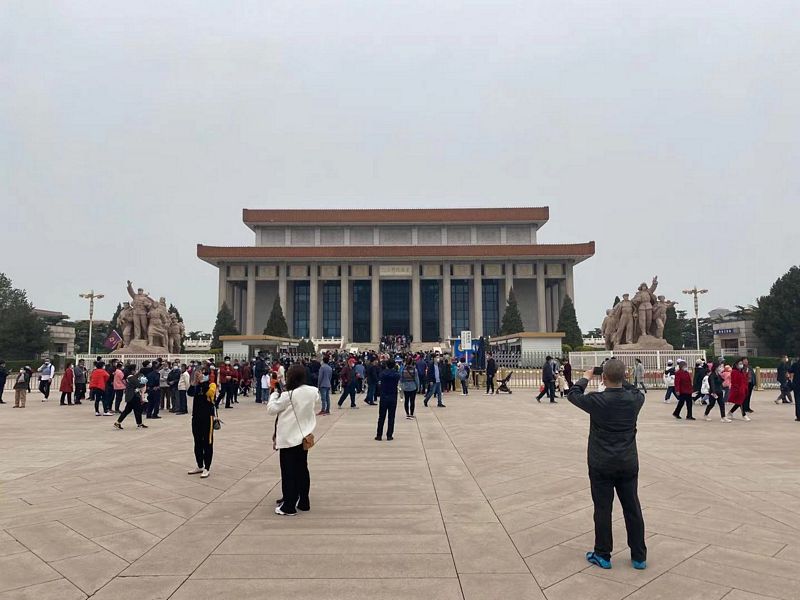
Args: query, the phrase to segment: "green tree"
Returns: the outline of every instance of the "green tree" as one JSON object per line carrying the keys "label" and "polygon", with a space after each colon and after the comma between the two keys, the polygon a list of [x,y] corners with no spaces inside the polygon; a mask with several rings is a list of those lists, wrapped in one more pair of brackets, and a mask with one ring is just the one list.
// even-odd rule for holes
{"label": "green tree", "polygon": [[168,313],[176,315],[177,318],[179,322],[183,322],[183,319],[178,309],[171,303],[170,304],[168,309]]}
{"label": "green tree", "polygon": [[187,332],[187,336],[189,340],[200,340],[204,334],[202,331],[198,330],[194,331]]}
{"label": "green tree", "polygon": [[[118,326],[118,318],[121,312],[122,308],[122,304],[119,302],[109,323],[109,331],[115,330],[122,334]],[[94,336],[94,329],[93,331],[93,338]]]}
{"label": "green tree", "polygon": [[298,345],[298,353],[303,354],[316,354],[316,348],[311,340],[301,339]]}
{"label": "green tree", "polygon": [[[95,321],[92,325],[92,353],[103,354],[108,353],[108,349],[103,345],[110,330],[110,323],[104,323]],[[88,353],[88,338],[89,320],[81,320],[74,323],[75,329],[75,343],[76,353]]]}
{"label": "green tree", "polygon": [[280,297],[276,295],[270,315],[266,326],[263,332],[264,334],[279,337],[289,337],[289,332],[287,323],[284,316],[280,302]]}
{"label": "green tree", "polygon": [[569,295],[565,295],[559,314],[558,324],[556,330],[565,333],[564,343],[573,348],[583,345],[583,337],[577,319],[573,302]]}
{"label": "green tree", "polygon": [[673,305],[667,307],[666,318],[664,329],[664,339],[677,350],[683,348],[683,333],[681,324],[677,313]]}
{"label": "green tree", "polygon": [[513,287],[509,290],[507,304],[502,319],[500,331],[500,335],[506,335],[523,332],[524,328],[521,316],[514,292]]}
{"label": "green tree", "polygon": [[219,337],[225,335],[239,335],[240,333],[236,326],[233,314],[226,304],[224,302],[217,315],[215,324],[212,333],[212,337],[211,348],[221,348],[221,343]]}
{"label": "green tree", "polygon": [[47,349],[49,338],[47,323],[33,312],[33,305],[29,302],[25,290],[14,288],[10,279],[4,274],[0,272],[0,357],[7,359],[31,359]]}
{"label": "green tree", "polygon": [[800,351],[800,267],[794,265],[789,271],[772,284],[769,294],[758,299],[754,317],[754,330],[756,334],[770,349],[780,353],[795,355]]}

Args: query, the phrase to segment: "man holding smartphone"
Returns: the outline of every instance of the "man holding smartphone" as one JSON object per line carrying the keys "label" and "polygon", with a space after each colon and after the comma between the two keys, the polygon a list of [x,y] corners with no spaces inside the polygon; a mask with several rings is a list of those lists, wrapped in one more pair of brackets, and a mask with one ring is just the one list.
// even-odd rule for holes
{"label": "man holding smartphone", "polygon": [[[613,548],[612,525],[612,507],[615,490],[622,506],[633,567],[637,569],[646,569],[645,527],[638,495],[638,453],[636,444],[637,420],[645,399],[643,394],[633,386],[624,381],[626,367],[619,359],[609,359],[602,366],[587,370],[568,393],[568,401],[590,414],[590,429],[588,445],[588,464],[592,498],[594,506],[595,540],[594,551],[587,552],[586,557],[589,562],[605,569],[611,569],[611,555]],[[599,369],[605,388],[604,392],[585,393],[589,382]]]}

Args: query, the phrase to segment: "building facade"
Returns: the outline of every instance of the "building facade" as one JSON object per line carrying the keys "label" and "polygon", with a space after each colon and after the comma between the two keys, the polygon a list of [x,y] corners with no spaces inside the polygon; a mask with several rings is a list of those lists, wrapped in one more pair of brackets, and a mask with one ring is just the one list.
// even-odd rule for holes
{"label": "building facade", "polygon": [[537,232],[549,219],[549,208],[525,208],[243,210],[243,221],[256,234],[254,247],[217,247],[198,245],[197,256],[219,269],[219,306],[227,302],[242,334],[253,335],[263,332],[276,295],[279,299],[292,336],[315,339],[339,339],[344,343],[376,344],[383,335],[412,335],[414,342],[444,342],[469,329],[474,337],[497,334],[509,291],[513,286],[526,331],[554,332],[564,295],[574,297],[573,266],[594,254],[594,242],[575,244],[537,244]]}
{"label": "building facade", "polygon": [[714,342],[714,351],[716,356],[723,356],[734,361],[736,357],[759,356],[777,356],[776,352],[769,348],[754,332],[754,320],[736,319],[738,320],[726,320],[713,324]]}

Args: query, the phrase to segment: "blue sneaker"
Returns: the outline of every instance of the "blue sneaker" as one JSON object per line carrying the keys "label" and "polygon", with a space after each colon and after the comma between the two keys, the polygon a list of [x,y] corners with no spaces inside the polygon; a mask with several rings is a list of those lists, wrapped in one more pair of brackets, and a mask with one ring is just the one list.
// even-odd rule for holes
{"label": "blue sneaker", "polygon": [[646,561],[640,561],[632,560],[632,564],[633,568],[638,570],[642,570],[646,569],[647,566]]}
{"label": "blue sneaker", "polygon": [[604,569],[611,569],[612,567],[610,560],[607,560],[599,556],[594,552],[587,552],[586,557],[587,561]]}

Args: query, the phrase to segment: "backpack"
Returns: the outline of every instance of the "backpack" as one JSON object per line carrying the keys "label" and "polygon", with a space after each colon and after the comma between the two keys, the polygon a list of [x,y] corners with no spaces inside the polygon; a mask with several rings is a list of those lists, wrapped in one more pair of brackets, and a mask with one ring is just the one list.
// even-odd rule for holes
{"label": "backpack", "polygon": [[466,364],[459,362],[457,368],[457,377],[462,381],[468,379],[468,368]]}
{"label": "backpack", "polygon": [[417,391],[417,386],[415,374],[414,370],[410,369],[403,369],[401,376],[401,389],[405,392]]}

